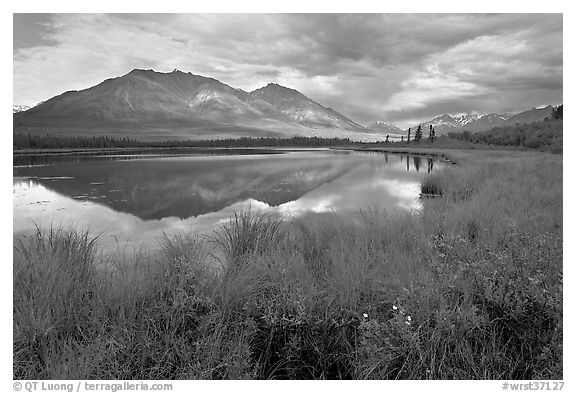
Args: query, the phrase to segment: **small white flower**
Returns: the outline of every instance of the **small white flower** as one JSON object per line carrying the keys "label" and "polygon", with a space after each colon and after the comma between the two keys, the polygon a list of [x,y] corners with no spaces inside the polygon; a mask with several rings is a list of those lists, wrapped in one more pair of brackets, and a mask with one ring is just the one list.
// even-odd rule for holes
{"label": "small white flower", "polygon": [[366,313],[364,313],[363,316],[364,318],[368,318],[368,314]]}
{"label": "small white flower", "polygon": [[407,320],[410,321],[411,321],[411,316],[407,316]]}
{"label": "small white flower", "polygon": [[397,310],[398,309],[397,306],[393,305],[392,309],[393,307],[393,310]]}

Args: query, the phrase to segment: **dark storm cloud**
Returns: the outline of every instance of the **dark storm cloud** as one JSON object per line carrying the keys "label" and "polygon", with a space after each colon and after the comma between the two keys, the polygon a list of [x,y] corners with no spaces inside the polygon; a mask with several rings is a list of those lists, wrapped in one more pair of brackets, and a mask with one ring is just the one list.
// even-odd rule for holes
{"label": "dark storm cloud", "polygon": [[378,119],[403,123],[437,114],[471,111],[495,112],[524,110],[528,100],[536,105],[562,102],[562,14],[390,14],[177,14],[130,14],[92,15],[53,15],[42,21],[42,28],[35,28],[24,20],[17,24],[33,29],[38,39],[14,51],[14,103],[32,103],[60,93],[65,89],[85,88],[109,77],[123,74],[134,68],[153,68],[160,71],[170,71],[174,68],[214,77],[235,87],[250,91],[273,81],[297,89],[326,106],[331,107],[362,123]]}

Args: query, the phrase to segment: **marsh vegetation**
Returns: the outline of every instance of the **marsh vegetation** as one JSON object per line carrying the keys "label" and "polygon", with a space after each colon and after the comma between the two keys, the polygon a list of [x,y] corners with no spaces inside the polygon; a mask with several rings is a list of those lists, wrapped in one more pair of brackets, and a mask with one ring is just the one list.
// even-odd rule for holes
{"label": "marsh vegetation", "polygon": [[380,211],[361,211],[354,215],[323,214],[284,221],[252,211],[240,211],[208,237],[185,233],[160,239],[162,248],[156,253],[102,255],[98,251],[98,239],[80,228],[40,229],[34,234],[15,240],[13,281],[14,379],[281,379],[332,378],[377,379],[562,379],[562,156],[543,153],[449,151],[460,165],[431,175],[425,182],[426,191],[442,196],[423,199],[424,207],[418,214],[388,215]]}

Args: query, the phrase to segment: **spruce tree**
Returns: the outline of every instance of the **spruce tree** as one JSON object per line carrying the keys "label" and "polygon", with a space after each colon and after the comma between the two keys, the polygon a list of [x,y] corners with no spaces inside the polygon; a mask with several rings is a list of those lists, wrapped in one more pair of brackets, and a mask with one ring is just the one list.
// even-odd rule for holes
{"label": "spruce tree", "polygon": [[430,142],[433,143],[435,134],[435,131],[432,125],[433,124],[430,124],[429,139]]}
{"label": "spruce tree", "polygon": [[419,143],[422,137],[422,129],[421,125],[419,125],[415,133],[414,137],[414,141]]}

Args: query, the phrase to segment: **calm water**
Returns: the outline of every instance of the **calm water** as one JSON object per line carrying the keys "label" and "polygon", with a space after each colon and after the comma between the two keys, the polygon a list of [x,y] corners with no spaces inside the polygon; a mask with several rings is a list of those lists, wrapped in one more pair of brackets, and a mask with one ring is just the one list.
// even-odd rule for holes
{"label": "calm water", "polygon": [[232,215],[234,211],[250,208],[289,219],[306,214],[331,212],[348,213],[368,208],[393,212],[420,210],[419,189],[420,181],[428,172],[441,170],[448,164],[431,158],[390,154],[318,150],[289,152],[281,154],[256,154],[252,151],[229,155],[206,153],[171,155],[15,158],[13,170],[14,234],[29,232],[38,224],[42,227],[75,224],[101,235],[100,247],[134,246],[155,247],[163,232],[170,234],[182,231],[209,232]]}

